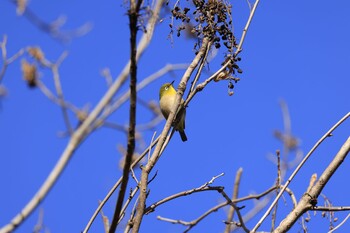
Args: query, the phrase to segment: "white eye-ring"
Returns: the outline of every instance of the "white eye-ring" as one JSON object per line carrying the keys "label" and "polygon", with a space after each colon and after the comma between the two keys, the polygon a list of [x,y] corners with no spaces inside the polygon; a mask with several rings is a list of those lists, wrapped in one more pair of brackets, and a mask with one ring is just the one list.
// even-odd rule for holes
{"label": "white eye-ring", "polygon": [[168,90],[170,88],[167,86],[166,85],[165,90]]}

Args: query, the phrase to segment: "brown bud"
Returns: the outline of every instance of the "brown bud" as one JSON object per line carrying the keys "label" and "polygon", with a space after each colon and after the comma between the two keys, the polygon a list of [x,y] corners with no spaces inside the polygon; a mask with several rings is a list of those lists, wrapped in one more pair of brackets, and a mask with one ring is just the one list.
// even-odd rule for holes
{"label": "brown bud", "polygon": [[22,60],[21,67],[22,72],[24,81],[27,81],[28,86],[32,88],[36,87],[37,83],[37,69],[35,65],[33,64],[28,63],[26,60]]}
{"label": "brown bud", "polygon": [[88,112],[83,110],[80,110],[76,112],[76,116],[80,122],[82,122],[87,118],[88,114]]}
{"label": "brown bud", "polygon": [[27,4],[27,0],[18,0],[16,1],[17,7],[16,11],[17,15],[22,15],[24,12],[26,8]]}
{"label": "brown bud", "polygon": [[28,49],[28,53],[34,58],[38,61],[42,61],[44,58],[44,54],[40,48],[41,47],[29,47]]}

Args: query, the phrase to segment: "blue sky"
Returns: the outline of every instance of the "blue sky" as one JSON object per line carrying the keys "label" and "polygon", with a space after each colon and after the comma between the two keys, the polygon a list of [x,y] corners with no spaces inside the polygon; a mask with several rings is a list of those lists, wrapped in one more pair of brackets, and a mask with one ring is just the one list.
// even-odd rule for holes
{"label": "blue sky", "polygon": [[[349,28],[350,16],[350,2],[342,0],[336,2],[324,1],[276,1],[261,1],[248,33],[241,55],[242,60],[239,64],[244,72],[238,76],[242,79],[235,87],[235,94],[230,97],[227,93],[227,82],[212,83],[191,102],[187,110],[186,131],[189,140],[184,144],[176,134],[152,173],[158,171],[157,177],[151,184],[148,204],[175,193],[200,186],[224,171],[224,176],[216,180],[214,184],[224,186],[227,193],[231,195],[234,176],[238,168],[243,167],[240,196],[264,191],[275,182],[276,167],[267,156],[283,146],[273,135],[274,129],[283,130],[283,120],[279,102],[282,98],[288,104],[291,117],[293,134],[301,140],[300,148],[305,154],[322,135],[350,109],[350,100],[348,69],[350,62]],[[74,29],[89,21],[94,26],[88,34],[63,45],[40,30],[23,17],[17,16],[14,5],[9,1],[0,1],[0,36],[7,35],[8,39],[7,51],[10,56],[25,46],[40,46],[48,59],[54,61],[66,50],[69,54],[60,67],[61,82],[66,99],[81,109],[88,103],[92,109],[108,88],[100,73],[104,67],[110,68],[113,78],[117,76],[128,60],[129,52],[128,20],[125,7],[119,1],[53,1],[47,2],[32,0],[28,7],[44,20],[50,23],[62,14],[68,17],[63,29]],[[59,137],[59,133],[66,130],[60,108],[52,103],[38,90],[29,89],[21,78],[20,59],[10,65],[2,83],[8,93],[6,97],[0,100],[0,183],[3,190],[0,195],[0,224],[4,225],[30,200],[52,169],[68,142],[68,138]],[[44,224],[53,232],[81,232],[98,204],[120,176],[119,162],[121,155],[117,150],[117,145],[126,145],[126,138],[123,133],[107,128],[102,128],[89,137],[79,148],[55,186],[40,206],[44,211]],[[163,15],[164,21],[158,25],[153,41],[139,63],[139,81],[170,63],[190,63],[194,56],[193,41],[183,38],[174,38],[173,45],[169,40],[168,16]],[[222,200],[218,193],[207,192],[181,198],[158,208],[156,212],[145,216],[140,232],[181,232],[185,227],[158,221],[155,216],[191,221]],[[298,200],[305,191],[312,173],[320,174],[349,135],[350,123],[348,120],[323,143],[296,177],[291,186]],[[350,190],[343,180],[348,177],[349,161],[345,160],[323,192],[336,206],[347,206]],[[192,232],[223,232],[226,211],[219,210],[194,228]],[[158,100],[158,90],[163,83],[175,80],[176,86],[184,71],[176,71],[174,75],[166,75],[140,92],[139,97],[144,101]],[[233,19],[236,37],[239,38],[249,13],[246,1],[231,1],[233,8]],[[310,232],[327,232],[328,222],[319,212],[315,217],[312,212],[312,219],[308,225]],[[15,232],[30,232],[38,220],[38,209]],[[126,104],[109,120],[121,124],[128,124]],[[220,50],[202,79],[220,67],[224,51]],[[146,122],[151,119],[151,114],[141,106],[138,106],[138,123]],[[41,79],[53,91],[53,81],[50,72],[40,69]],[[286,195],[287,204],[280,202],[278,223],[292,206]],[[107,216],[112,217],[116,195],[103,210]],[[100,215],[92,227],[90,232],[103,232]],[[142,132],[146,145],[150,142],[154,130]],[[166,121],[162,121],[155,129],[159,135]],[[350,223],[346,223],[339,232],[350,231]],[[260,230],[270,230],[269,219]],[[252,207],[252,202],[247,202],[243,214]],[[336,213],[340,222],[347,213]],[[302,227],[297,223],[292,232],[298,232]],[[247,224],[251,228],[258,218]],[[76,124],[75,117],[71,114],[71,121]],[[318,204],[324,203],[321,197]]]}

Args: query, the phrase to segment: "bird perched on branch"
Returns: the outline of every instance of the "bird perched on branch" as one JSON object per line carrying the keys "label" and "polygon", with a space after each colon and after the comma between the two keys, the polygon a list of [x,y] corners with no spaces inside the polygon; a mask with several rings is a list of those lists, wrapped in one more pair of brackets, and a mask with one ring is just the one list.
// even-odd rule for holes
{"label": "bird perched on branch", "polygon": [[[160,89],[159,94],[160,108],[163,115],[166,119],[167,119],[171,111],[171,109],[175,101],[176,97],[176,91],[172,85],[174,81],[172,82],[163,84],[161,88]],[[184,130],[185,128],[185,117],[186,113],[185,109],[180,109],[180,110],[177,114],[179,115],[175,117],[175,121],[173,124],[174,128],[178,131],[181,137],[182,141],[187,141],[187,137]]]}

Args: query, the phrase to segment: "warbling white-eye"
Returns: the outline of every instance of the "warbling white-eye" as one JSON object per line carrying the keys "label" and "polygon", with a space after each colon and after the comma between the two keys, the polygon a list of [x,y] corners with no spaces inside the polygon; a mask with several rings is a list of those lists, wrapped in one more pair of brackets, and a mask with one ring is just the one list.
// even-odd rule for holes
{"label": "warbling white-eye", "polygon": [[[160,108],[163,115],[166,119],[167,119],[171,111],[171,109],[173,105],[176,98],[176,91],[172,85],[174,81],[172,82],[163,84],[161,88],[160,87],[159,96]],[[178,111],[178,114],[181,113],[181,116],[176,116],[175,125],[173,125],[176,131],[177,130],[178,131],[181,137],[182,141],[187,141],[187,137],[184,130],[185,128],[185,117],[186,113],[185,109]]]}

